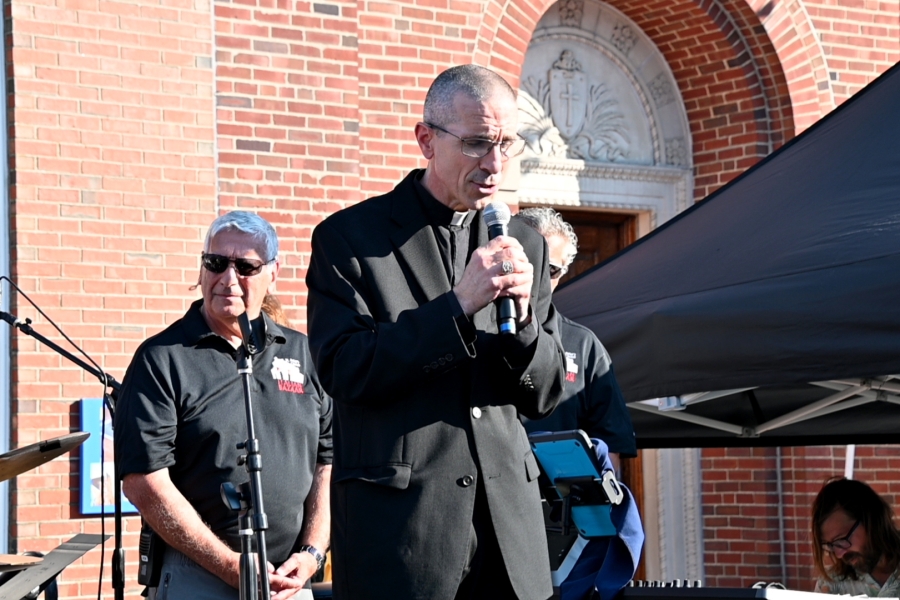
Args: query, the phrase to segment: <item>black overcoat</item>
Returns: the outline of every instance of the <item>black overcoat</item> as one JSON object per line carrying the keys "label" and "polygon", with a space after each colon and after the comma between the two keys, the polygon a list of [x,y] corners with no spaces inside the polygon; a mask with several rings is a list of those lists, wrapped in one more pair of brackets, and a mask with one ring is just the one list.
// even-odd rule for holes
{"label": "black overcoat", "polygon": [[[536,231],[513,218],[509,233],[520,241],[535,271],[531,300],[537,339],[528,364],[509,364],[511,341],[498,335],[492,304],[473,316],[478,335],[474,344],[466,344],[453,317],[450,286],[435,237],[415,191],[415,170],[392,191],[334,214],[316,227],[312,240],[312,258],[307,277],[310,345],[323,386],[335,401],[334,465],[332,488],[334,598],[338,600],[381,598],[436,600],[453,599],[466,562],[476,485],[484,486],[496,534],[514,588],[520,599],[545,599],[551,595],[548,558],[537,484],[538,468],[517,414],[536,419],[551,412],[564,387],[564,362],[555,310],[551,304],[546,243]],[[479,212],[471,226],[480,247],[489,241]]]}

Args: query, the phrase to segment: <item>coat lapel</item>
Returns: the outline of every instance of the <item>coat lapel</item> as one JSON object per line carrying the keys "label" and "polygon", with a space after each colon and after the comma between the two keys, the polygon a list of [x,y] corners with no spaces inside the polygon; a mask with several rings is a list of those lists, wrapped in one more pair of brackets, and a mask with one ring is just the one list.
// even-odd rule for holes
{"label": "coat lapel", "polygon": [[[489,305],[475,314],[473,319],[477,329],[483,331],[496,331],[496,320],[495,311],[492,304]],[[472,221],[471,226],[470,235],[478,237],[476,247],[482,247],[488,243],[488,235],[487,228],[484,224],[481,211],[479,212]]]}
{"label": "coat lapel", "polygon": [[449,280],[444,269],[440,267],[443,263],[433,231],[417,197],[411,178],[407,178],[397,189],[398,193],[394,199],[391,218],[394,228],[390,236],[398,255],[406,264],[414,282],[418,285],[428,301],[432,300],[451,289]]}

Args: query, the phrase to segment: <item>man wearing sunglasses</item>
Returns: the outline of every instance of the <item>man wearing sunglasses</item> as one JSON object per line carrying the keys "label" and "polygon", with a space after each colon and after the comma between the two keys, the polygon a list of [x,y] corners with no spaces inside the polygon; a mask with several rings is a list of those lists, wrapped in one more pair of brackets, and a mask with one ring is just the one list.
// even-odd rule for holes
{"label": "man wearing sunglasses", "polygon": [[893,512],[889,504],[869,486],[862,482],[843,478],[836,478],[829,481],[818,494],[813,504],[812,527],[814,561],[818,576],[815,592],[846,595],[895,598],[900,596],[900,533],[893,521]]}
{"label": "man wearing sunglasses", "polygon": [[273,287],[279,271],[278,242],[274,227],[256,214],[236,210],[212,221],[200,260],[199,285],[202,295],[181,319],[140,345],[126,374],[115,414],[115,448],[125,493],[166,546],[158,583],[152,591],[159,598],[188,598],[195,600],[238,598],[240,544],[237,513],[229,509],[220,498],[221,483],[241,484],[249,479],[236,445],[248,438],[243,386],[236,362],[242,342],[238,317],[246,311],[256,330],[251,384],[255,431],[262,459],[262,491],[268,523],[266,538],[268,557],[277,569],[269,576],[275,599],[313,598],[306,582],[321,567],[328,544],[330,523],[328,502],[331,467],[331,400],[320,386],[304,334],[279,326],[260,310],[265,296]]}
{"label": "man wearing sunglasses", "polygon": [[[636,444],[633,426],[620,388],[617,382],[609,354],[593,332],[560,314],[560,336],[566,356],[566,385],[563,399],[549,417],[538,420],[523,419],[527,431],[563,431],[581,429],[592,438],[599,438],[607,444],[612,465],[619,470],[619,456],[636,457]],[[546,239],[549,249],[551,288],[555,289],[577,255],[577,237],[571,225],[553,208],[544,207],[521,210],[518,215]]]}
{"label": "man wearing sunglasses", "polygon": [[[392,191],[334,214],[315,229],[308,277],[310,345],[325,387],[335,399],[336,443],[333,493],[334,595],[335,600],[476,598],[542,600],[553,594],[537,482],[538,469],[518,414],[539,418],[553,409],[564,387],[564,365],[550,293],[546,244],[538,234],[513,218],[508,234],[490,240],[480,212],[499,189],[508,160],[521,152],[525,142],[518,136],[516,94],[500,76],[482,67],[467,65],[449,69],[437,77],[426,95],[423,120],[415,126],[415,137],[428,166],[413,171]],[[512,297],[516,310],[516,333],[499,333],[493,301],[502,296]]]}

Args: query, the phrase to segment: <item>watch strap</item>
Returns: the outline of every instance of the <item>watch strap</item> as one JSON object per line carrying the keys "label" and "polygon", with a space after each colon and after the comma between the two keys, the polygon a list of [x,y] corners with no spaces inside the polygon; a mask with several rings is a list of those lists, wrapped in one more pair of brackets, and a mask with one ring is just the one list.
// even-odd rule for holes
{"label": "watch strap", "polygon": [[300,546],[299,551],[302,552],[306,552],[310,554],[315,558],[317,565],[317,569],[322,569],[325,563],[325,556],[315,547],[307,544]]}

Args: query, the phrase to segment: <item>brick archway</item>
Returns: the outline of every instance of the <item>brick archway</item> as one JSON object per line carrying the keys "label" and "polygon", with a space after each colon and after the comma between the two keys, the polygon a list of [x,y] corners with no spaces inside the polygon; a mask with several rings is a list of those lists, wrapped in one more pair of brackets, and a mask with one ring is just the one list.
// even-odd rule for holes
{"label": "brick archway", "polygon": [[[695,171],[694,200],[701,199],[747,169],[795,135],[791,96],[777,52],[756,14],[744,0],[707,0],[700,2],[659,0],[649,3],[644,0],[613,0],[608,3],[627,15],[654,41],[671,67],[684,99],[692,133]],[[501,72],[517,85],[524,54],[537,21],[555,2],[551,0],[493,0],[486,5],[484,18],[475,41],[474,60]]]}
{"label": "brick archway", "polygon": [[556,0],[489,0],[486,4],[484,17],[475,41],[474,62],[485,65],[502,74],[514,88],[518,87],[521,68],[527,48],[536,25],[544,13],[554,4]]}
{"label": "brick archway", "polygon": [[797,131],[804,130],[836,107],[836,101],[827,70],[827,61],[821,44],[815,34],[815,28],[801,0],[787,0],[783,2],[773,3],[763,0],[749,0],[748,4],[760,17],[779,56],[789,87]]}

